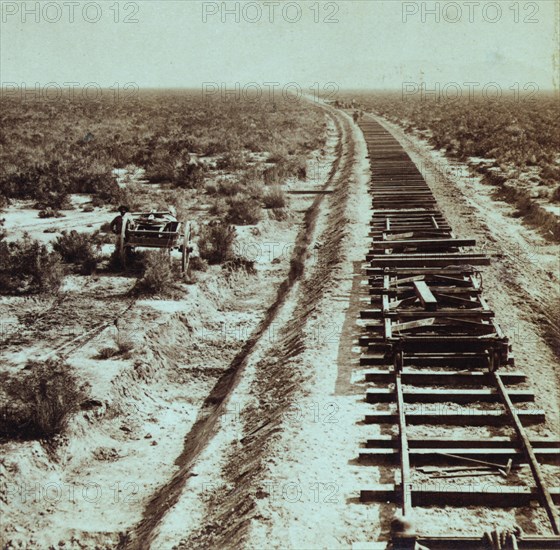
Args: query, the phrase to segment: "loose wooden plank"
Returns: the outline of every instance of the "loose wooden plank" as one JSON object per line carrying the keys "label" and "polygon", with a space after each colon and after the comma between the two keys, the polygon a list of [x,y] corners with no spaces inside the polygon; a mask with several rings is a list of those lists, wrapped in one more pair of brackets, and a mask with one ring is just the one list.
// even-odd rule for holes
{"label": "loose wooden plank", "polygon": [[390,287],[404,285],[408,283],[425,280],[426,275],[416,275],[416,276],[401,278],[403,279],[398,279],[398,278],[390,280],[389,285]]}
{"label": "loose wooden plank", "polygon": [[431,317],[432,318],[421,319],[405,322],[399,323],[395,323],[392,325],[393,331],[402,332],[416,328],[432,326],[435,322],[435,318]]}
{"label": "loose wooden plank", "polygon": [[483,255],[458,255],[448,254],[444,255],[410,254],[399,255],[395,254],[389,255],[373,255],[370,261],[372,267],[378,266],[403,268],[412,267],[444,267],[454,265],[460,265],[464,264],[473,266],[490,265],[490,259]]}
{"label": "loose wooden plank", "polygon": [[308,189],[297,190],[291,189],[293,190],[288,190],[287,193],[293,195],[323,195],[332,194],[334,190],[322,189],[316,189],[318,190]]}
{"label": "loose wooden plank", "polygon": [[470,308],[466,310],[451,310],[446,308],[445,310],[435,311],[414,311],[392,310],[385,312],[379,309],[367,309],[359,311],[361,319],[374,319],[386,316],[395,319],[420,319],[428,317],[441,318],[451,317],[458,318],[488,319],[495,316],[494,311],[480,309]]}
{"label": "loose wooden plank", "polygon": [[395,386],[397,397],[397,412],[399,419],[399,440],[400,452],[399,452],[401,472],[401,503],[403,515],[407,515],[411,512],[412,504],[410,492],[410,457],[407,439],[405,407],[400,373],[398,371],[395,376]]}
{"label": "loose wooden plank", "polygon": [[428,286],[424,281],[414,281],[413,283],[414,289],[416,294],[427,311],[436,311],[438,308],[438,303],[436,298]]}

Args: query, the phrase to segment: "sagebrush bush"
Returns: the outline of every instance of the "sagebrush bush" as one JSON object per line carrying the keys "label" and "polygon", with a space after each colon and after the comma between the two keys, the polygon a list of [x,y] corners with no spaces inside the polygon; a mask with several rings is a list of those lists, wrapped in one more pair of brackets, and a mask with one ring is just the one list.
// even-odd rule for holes
{"label": "sagebrush bush", "polygon": [[39,211],[38,216],[38,217],[43,219],[50,218],[57,218],[65,216],[59,212],[61,211],[51,208],[52,207],[48,207],[44,209]]}
{"label": "sagebrush bush", "polygon": [[219,220],[225,219],[228,214],[229,208],[228,204],[224,198],[219,197],[213,201],[209,209],[209,214],[214,217],[221,219]]}
{"label": "sagebrush bush", "polygon": [[243,185],[247,186],[257,184],[262,186],[264,182],[263,179],[263,175],[264,169],[261,164],[257,164],[244,171],[241,175],[240,180]]}
{"label": "sagebrush bush", "polygon": [[64,271],[59,254],[55,252],[50,252],[46,246],[33,239],[27,234],[20,240],[12,242],[6,242],[0,234],[0,293],[19,293],[23,294],[34,293],[46,293],[58,291],[64,276]]}
{"label": "sagebrush bush", "polygon": [[208,263],[204,259],[199,256],[191,256],[189,264],[189,269],[192,271],[206,271],[208,266]]}
{"label": "sagebrush bush", "polygon": [[236,256],[231,259],[223,263],[222,268],[227,272],[231,273],[240,271],[244,271],[248,274],[252,275],[256,273],[255,265],[255,261],[240,256]]}
{"label": "sagebrush bush", "polygon": [[173,289],[177,275],[174,273],[168,252],[164,250],[158,250],[147,252],[143,255],[143,273],[141,277],[137,282],[135,286],[135,291],[140,294],[153,295],[169,295]]}
{"label": "sagebrush bush", "polygon": [[218,169],[225,170],[239,170],[247,167],[247,163],[244,154],[240,151],[234,151],[232,152],[228,152],[218,159],[216,165]]}
{"label": "sagebrush bush", "polygon": [[63,432],[71,416],[78,411],[85,397],[85,392],[78,382],[71,367],[60,360],[50,360],[42,363],[31,362],[14,377],[5,379],[2,385],[4,396],[0,416],[0,435],[7,438],[16,439],[50,439],[54,436]]}
{"label": "sagebrush bush", "polygon": [[115,357],[119,356],[122,358],[127,358],[135,346],[134,342],[129,338],[124,338],[118,335],[115,341],[116,346],[108,346],[100,349],[96,357],[97,359],[104,360]]}
{"label": "sagebrush bush", "polygon": [[278,186],[272,186],[266,190],[263,197],[263,200],[265,208],[284,208],[286,205],[286,196],[284,191],[282,187]]}
{"label": "sagebrush bush", "polygon": [[262,198],[264,193],[264,188],[263,184],[256,182],[246,185],[245,190],[245,194],[259,202]]}
{"label": "sagebrush bush", "polygon": [[228,211],[226,217],[226,221],[231,224],[240,225],[253,225],[258,223],[262,217],[261,206],[259,201],[245,194],[240,194],[233,197],[229,197],[226,201],[228,207]]}
{"label": "sagebrush bush", "polygon": [[199,253],[201,258],[211,264],[220,264],[232,258],[233,254],[232,248],[236,238],[236,232],[235,227],[223,222],[202,226],[198,243]]}
{"label": "sagebrush bush", "polygon": [[558,183],[560,180],[560,166],[556,165],[545,165],[541,170],[540,174],[542,179],[548,183]]}
{"label": "sagebrush bush", "polygon": [[85,233],[80,233],[74,230],[68,232],[64,232],[59,236],[53,244],[53,249],[58,252],[65,262],[79,264],[83,273],[87,274],[91,273],[96,269],[99,259],[99,245],[95,245],[96,236]]}
{"label": "sagebrush bush", "polygon": [[241,183],[237,179],[225,178],[220,178],[216,184],[216,192],[221,195],[228,196],[234,196],[243,191],[243,187]]}
{"label": "sagebrush bush", "polygon": [[174,173],[173,166],[168,159],[158,159],[157,161],[153,161],[150,165],[146,166],[146,173],[145,173],[147,180],[153,183],[158,183],[168,181],[172,181]]}
{"label": "sagebrush bush", "polygon": [[177,187],[189,189],[198,189],[204,186],[206,168],[202,165],[191,163],[184,163],[174,169],[172,181]]}

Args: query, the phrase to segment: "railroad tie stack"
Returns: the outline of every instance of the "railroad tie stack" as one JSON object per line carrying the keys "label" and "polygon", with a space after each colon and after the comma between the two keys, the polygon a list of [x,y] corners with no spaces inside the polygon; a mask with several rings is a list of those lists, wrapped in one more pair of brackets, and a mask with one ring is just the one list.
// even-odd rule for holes
{"label": "railroad tie stack", "polygon": [[[511,347],[483,296],[482,277],[478,267],[490,264],[488,256],[467,251],[477,243],[472,238],[457,238],[441,211],[424,177],[396,139],[372,117],[366,116],[359,122],[367,144],[372,174],[370,188],[372,197],[371,244],[364,268],[363,286],[368,304],[360,313],[362,330],[359,341],[363,349],[359,362],[366,368],[365,380],[376,384],[366,389],[366,401],[374,406],[365,419],[366,424],[388,424],[396,426],[398,435],[381,435],[369,438],[360,450],[360,460],[369,464],[398,464],[400,474],[396,483],[364,487],[359,494],[362,502],[394,502],[403,516],[410,516],[416,506],[451,506],[520,507],[536,500],[545,508],[552,532],[550,537],[524,537],[518,542],[519,548],[560,548],[559,523],[556,504],[560,503],[560,490],[545,486],[540,463],[558,465],[560,461],[560,441],[550,438],[528,438],[524,426],[545,422],[543,410],[523,409],[523,404],[534,401],[533,391],[514,387],[527,379],[523,373],[513,370]],[[507,484],[464,488],[417,486],[410,480],[415,468],[438,470],[447,464],[447,472],[466,464],[471,466],[468,475],[494,468],[507,476],[511,469],[527,463],[533,475],[534,486],[523,486]],[[407,427],[418,424],[434,426],[489,426],[512,427],[516,436],[458,437],[448,432],[440,437],[424,438],[407,436]],[[482,548],[479,537],[420,536],[414,539],[430,548]],[[449,410],[433,412],[423,404],[452,404]],[[394,547],[409,547],[400,538]]]}

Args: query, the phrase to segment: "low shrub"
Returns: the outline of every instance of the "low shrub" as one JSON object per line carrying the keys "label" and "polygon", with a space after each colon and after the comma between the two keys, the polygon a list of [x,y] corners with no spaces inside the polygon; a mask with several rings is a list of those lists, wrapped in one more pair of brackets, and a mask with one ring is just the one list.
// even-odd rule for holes
{"label": "low shrub", "polygon": [[245,168],[247,165],[245,157],[242,152],[236,151],[234,152],[228,152],[224,154],[221,158],[219,158],[216,164],[217,169],[224,170],[237,170]]}
{"label": "low shrub", "polygon": [[96,359],[101,360],[106,360],[118,355],[118,349],[114,347],[110,346],[100,349],[99,351],[95,357]]}
{"label": "low shrub", "polygon": [[64,217],[64,214],[60,213],[58,210],[48,207],[44,209],[39,211],[38,216],[38,217],[43,219],[50,218],[57,218]]}
{"label": "low shrub", "polygon": [[556,166],[548,164],[544,166],[541,170],[540,175],[542,179],[548,183],[554,183],[560,181],[560,166]]}
{"label": "low shrub", "polygon": [[94,245],[95,237],[86,233],[81,233],[74,230],[68,232],[64,232],[59,236],[53,244],[53,249],[58,252],[64,261],[70,263],[79,264],[81,268],[81,272],[85,274],[91,274],[97,267],[99,259],[99,245]]}
{"label": "low shrub", "polygon": [[248,186],[248,185],[257,184],[261,185],[264,183],[263,178],[263,173],[264,169],[261,164],[257,164],[244,171],[241,176],[240,180],[242,184]]}
{"label": "low shrub", "polygon": [[35,203],[34,207],[37,209],[41,209],[47,212],[52,210],[58,213],[58,210],[63,209],[67,210],[72,209],[72,205],[69,197],[67,193],[53,193],[55,192],[42,195],[39,201]]}
{"label": "low shrub", "polygon": [[228,224],[222,222],[220,223],[210,224],[202,227],[198,244],[200,258],[211,264],[220,264],[232,258],[233,256],[232,248],[236,238],[236,231],[234,227]]}
{"label": "low shrub", "polygon": [[141,277],[137,282],[135,286],[135,291],[140,294],[151,295],[170,295],[175,283],[176,277],[171,264],[168,252],[164,250],[157,250],[159,251],[148,252],[143,255],[143,273]]}
{"label": "low shrub", "polygon": [[296,155],[290,157],[287,162],[283,164],[282,168],[283,168],[285,174],[295,177],[301,180],[305,179],[307,175],[307,158],[303,155]]}
{"label": "low shrub", "polygon": [[218,193],[218,189],[217,182],[211,181],[205,183],[204,188],[207,194],[212,195],[214,195]]}
{"label": "low shrub", "polygon": [[146,167],[145,177],[148,181],[152,183],[158,183],[173,180],[173,167],[169,161],[165,159],[159,159]]}
{"label": "low shrub", "polygon": [[289,215],[288,209],[286,208],[273,208],[269,210],[268,210],[270,218],[277,221],[282,221],[288,219]]}
{"label": "low shrub", "polygon": [[96,357],[96,359],[104,360],[116,357],[126,358],[130,356],[130,352],[134,349],[134,343],[131,339],[125,338],[118,336],[115,342],[117,346],[110,346],[100,349]]}
{"label": "low shrub", "polygon": [[206,271],[208,266],[208,264],[204,259],[199,256],[193,256],[190,258],[189,265],[189,269],[193,271]]}
{"label": "low shrub", "polygon": [[273,186],[266,190],[263,197],[263,201],[266,208],[284,208],[286,205],[286,196],[284,190],[279,186]]}
{"label": "low shrub", "polygon": [[0,293],[17,293],[21,294],[54,292],[58,291],[64,276],[64,271],[59,254],[55,252],[50,252],[45,245],[38,242],[26,234],[21,240],[9,243],[0,238]]}
{"label": "low shrub", "polygon": [[225,219],[228,214],[229,208],[228,204],[224,198],[216,198],[212,203],[209,209],[209,213],[210,215],[220,219]]}
{"label": "low shrub", "polygon": [[179,166],[174,169],[172,181],[177,187],[189,189],[199,189],[204,185],[205,177],[205,169],[203,165],[192,163],[186,163]]}
{"label": "low shrub", "polygon": [[216,184],[216,192],[221,195],[228,196],[234,196],[243,191],[243,187],[239,181],[235,179],[227,178],[220,178]]}
{"label": "low shrub", "polygon": [[223,269],[228,272],[244,271],[248,274],[255,274],[256,270],[254,265],[256,261],[245,258],[237,256],[223,263],[222,268]]}
{"label": "low shrub", "polygon": [[24,370],[19,372],[16,377],[5,380],[2,386],[6,397],[2,400],[5,404],[0,413],[0,436],[12,439],[50,439],[54,436],[63,432],[71,416],[78,411],[85,397],[84,389],[79,385],[71,367],[67,364],[59,360],[52,360],[41,363],[30,362]]}
{"label": "low shrub", "polygon": [[245,189],[245,193],[250,197],[258,201],[261,201],[263,196],[264,190],[264,185],[258,182],[252,182],[254,183],[247,184]]}
{"label": "low shrub", "polygon": [[240,194],[234,197],[229,197],[226,202],[229,208],[226,217],[226,221],[231,224],[242,225],[253,225],[258,223],[261,219],[262,215],[260,203],[255,199],[244,194]]}

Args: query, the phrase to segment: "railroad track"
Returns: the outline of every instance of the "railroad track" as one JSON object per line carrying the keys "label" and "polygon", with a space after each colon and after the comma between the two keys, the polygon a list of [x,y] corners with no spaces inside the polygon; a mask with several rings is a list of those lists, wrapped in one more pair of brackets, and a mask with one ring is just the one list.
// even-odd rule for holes
{"label": "railroad track", "polygon": [[[560,501],[560,489],[548,488],[541,464],[554,469],[560,463],[560,441],[554,438],[529,437],[524,426],[545,422],[544,412],[525,406],[535,400],[532,390],[515,388],[526,381],[525,373],[514,370],[511,349],[483,295],[482,276],[478,268],[491,262],[486,255],[470,252],[476,240],[456,238],[423,177],[397,140],[372,117],[364,116],[359,123],[368,147],[372,176],[370,186],[373,204],[370,235],[371,247],[367,255],[363,283],[367,305],[360,313],[360,364],[365,367],[366,401],[373,405],[365,419],[365,424],[389,425],[386,432],[364,441],[359,456],[361,463],[390,466],[398,472],[395,483],[360,488],[361,502],[394,502],[398,515],[411,518],[416,507],[464,507],[473,506],[515,508],[537,503],[545,510],[551,536],[510,535],[505,548],[560,549],[560,523],[556,506]],[[432,549],[464,549],[487,548],[481,536],[430,536],[426,526],[421,534],[405,528],[392,532],[390,542],[373,543],[369,548],[413,549],[417,543]],[[437,436],[410,435],[419,424],[442,434]],[[494,432],[515,435],[483,436],[475,427],[495,426]],[[520,484],[519,472],[529,465],[531,483]],[[452,484],[442,487],[441,479],[470,479],[468,485]],[[432,482],[416,484],[417,474],[427,474]]]}

